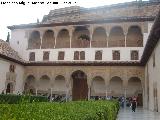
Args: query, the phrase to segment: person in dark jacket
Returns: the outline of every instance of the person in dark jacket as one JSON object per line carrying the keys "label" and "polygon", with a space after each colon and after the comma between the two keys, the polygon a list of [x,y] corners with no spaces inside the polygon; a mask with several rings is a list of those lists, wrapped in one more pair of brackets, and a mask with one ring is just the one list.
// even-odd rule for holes
{"label": "person in dark jacket", "polygon": [[135,112],[137,104],[135,100],[133,100],[131,106],[132,104],[131,108],[132,106],[132,112]]}

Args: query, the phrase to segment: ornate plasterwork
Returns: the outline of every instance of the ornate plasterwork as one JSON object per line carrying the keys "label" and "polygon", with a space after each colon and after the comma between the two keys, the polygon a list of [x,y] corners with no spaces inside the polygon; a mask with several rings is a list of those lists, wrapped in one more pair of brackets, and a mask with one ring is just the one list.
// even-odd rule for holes
{"label": "ornate plasterwork", "polygon": [[6,80],[8,83],[11,82],[16,82],[16,80],[17,74],[12,72],[7,72],[6,75]]}
{"label": "ornate plasterwork", "polygon": [[[70,83],[71,85],[72,83],[72,73],[78,70],[80,70],[84,72],[87,76],[87,79],[88,85],[91,85],[92,79],[97,76],[98,76],[102,77],[105,81],[106,86],[108,86],[111,79],[116,76],[121,78],[124,86],[127,86],[128,80],[132,77],[138,77],[142,82],[144,79],[144,69],[141,67],[107,67],[103,67],[103,69],[99,66],[100,67],[94,66],[96,67],[91,66],[81,67],[67,66],[63,66],[65,67],[39,67],[39,69],[36,68],[38,67],[27,67],[26,70],[25,75],[26,73],[26,77],[32,73],[32,74],[37,80],[41,78],[40,77],[44,75],[48,75],[50,78],[52,84],[54,84],[55,77],[59,75],[61,75],[65,77],[65,83],[68,87]],[[31,72],[34,71],[33,73]],[[142,83],[143,85],[143,82]]]}
{"label": "ornate plasterwork", "polygon": [[6,75],[5,90],[7,89],[7,85],[10,84],[12,84],[13,87],[11,91],[12,93],[15,89],[16,84],[16,80],[17,74],[13,72],[7,72]]}

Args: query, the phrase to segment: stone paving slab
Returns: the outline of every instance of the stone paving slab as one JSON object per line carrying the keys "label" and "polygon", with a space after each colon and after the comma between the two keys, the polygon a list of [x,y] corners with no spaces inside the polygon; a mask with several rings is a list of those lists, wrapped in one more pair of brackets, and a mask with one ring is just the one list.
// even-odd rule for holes
{"label": "stone paving slab", "polygon": [[127,108],[125,109],[120,109],[118,116],[118,119],[116,120],[160,120],[160,113],[156,112],[148,111],[150,110],[145,110],[142,108],[138,108],[137,107],[136,112],[132,112],[131,108]]}

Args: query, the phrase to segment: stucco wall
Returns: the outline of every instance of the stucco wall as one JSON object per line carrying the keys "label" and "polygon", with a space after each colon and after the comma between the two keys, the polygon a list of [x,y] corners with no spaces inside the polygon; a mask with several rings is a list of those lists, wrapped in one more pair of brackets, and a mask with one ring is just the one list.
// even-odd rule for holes
{"label": "stucco wall", "polygon": [[0,58],[0,93],[4,90],[6,89],[6,73],[10,72],[9,71],[10,64],[14,64],[16,66],[15,71],[16,76],[15,85],[13,93],[17,93],[20,92],[20,94],[23,90],[23,79],[24,71],[24,67],[20,65],[14,63]]}
{"label": "stucco wall", "polygon": [[[147,108],[147,104],[148,104],[149,109],[151,110],[155,110],[157,105],[158,107],[158,111],[160,111],[160,86],[159,88],[160,84],[160,60],[159,62],[160,58],[160,53],[159,55],[160,49],[160,42],[159,42],[153,52],[145,68],[145,86],[147,87],[148,84],[149,88],[149,103],[147,103],[147,98],[148,94],[147,93],[147,89],[146,87],[145,90],[146,95],[146,99],[145,103]],[[157,98],[158,102],[156,105],[154,94],[154,88],[157,88]],[[155,53],[155,68],[153,65],[153,57]],[[147,78],[148,76],[149,83],[147,83]]]}

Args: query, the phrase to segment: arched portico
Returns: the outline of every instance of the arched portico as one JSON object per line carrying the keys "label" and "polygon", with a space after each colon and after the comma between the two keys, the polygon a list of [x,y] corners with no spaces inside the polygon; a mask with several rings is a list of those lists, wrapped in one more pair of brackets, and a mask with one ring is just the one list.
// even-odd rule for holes
{"label": "arched portico", "polygon": [[59,94],[60,95],[65,94],[66,88],[66,84],[65,77],[63,75],[59,75],[55,77],[54,85],[53,92],[55,94]]}
{"label": "arched portico", "polygon": [[40,49],[41,42],[40,33],[39,31],[33,31],[30,35],[28,42],[28,49]]}
{"label": "arched portico", "polygon": [[50,79],[47,75],[43,75],[43,77],[42,75],[39,81],[39,87],[38,92],[42,94],[47,94],[49,92],[50,86]]}
{"label": "arched portico", "polygon": [[91,46],[94,47],[107,47],[107,37],[105,29],[102,27],[99,27],[95,28],[95,29],[93,33],[93,37],[91,42]]}
{"label": "arched portico", "polygon": [[44,34],[42,39],[42,43],[41,48],[44,49],[54,48],[55,42],[54,32],[51,30],[47,30]]}
{"label": "arched portico", "polygon": [[90,37],[88,36],[90,36],[88,28],[85,26],[77,26],[75,29],[74,33],[73,31],[72,42],[72,48],[86,48],[90,47]]}
{"label": "arched portico", "polygon": [[109,47],[124,47],[125,45],[125,38],[124,33],[122,27],[118,26],[116,26],[112,28],[109,35],[108,46]]}
{"label": "arched portico", "polygon": [[142,100],[143,102],[143,92],[141,80],[137,77],[131,77],[128,81],[127,93],[127,97],[130,97],[137,96],[137,100],[138,106],[142,106],[143,104]]}
{"label": "arched portico", "polygon": [[73,72],[71,76],[73,81],[72,82],[72,86],[73,84],[72,89],[72,100],[83,100],[87,99],[88,95],[88,90],[87,79],[87,75],[82,71],[78,70],[78,71]]}
{"label": "arched portico", "polygon": [[119,97],[124,95],[123,88],[123,82],[121,78],[117,76],[115,76],[111,78],[110,83],[110,92],[109,93],[110,95],[115,97]]}
{"label": "arched portico", "polygon": [[32,75],[28,75],[25,81],[24,88],[24,92],[26,93],[30,92],[28,93],[35,94],[36,90],[35,91],[36,87],[35,89],[36,84],[36,80],[34,76]]}
{"label": "arched portico", "polygon": [[56,47],[54,48],[69,48],[70,46],[70,42],[69,31],[67,29],[63,29],[59,31],[56,42]]}
{"label": "arched portico", "polygon": [[106,88],[105,81],[101,76],[97,76],[93,78],[91,85],[91,96],[104,96],[102,97],[106,96]]}

